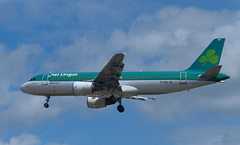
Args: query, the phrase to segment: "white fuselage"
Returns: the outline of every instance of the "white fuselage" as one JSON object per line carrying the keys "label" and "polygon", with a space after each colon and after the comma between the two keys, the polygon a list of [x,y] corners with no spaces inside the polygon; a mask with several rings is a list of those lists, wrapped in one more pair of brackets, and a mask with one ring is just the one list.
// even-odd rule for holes
{"label": "white fuselage", "polygon": [[[215,83],[215,81],[209,81],[187,80],[183,82],[179,80],[128,80],[124,81],[119,81],[121,87],[122,86],[128,86],[125,88],[135,88],[138,90],[133,93],[131,91],[127,90],[123,96],[123,94],[118,92],[114,92],[114,94],[117,98],[122,97],[126,97],[140,95],[146,95],[163,94],[175,92],[180,91],[187,90],[198,87]],[[73,85],[75,81],[30,81],[25,83],[21,86],[21,90],[26,93],[34,95],[53,96],[75,96]],[[107,91],[97,91],[90,94],[85,95],[87,96],[98,97],[108,98],[112,95]]]}

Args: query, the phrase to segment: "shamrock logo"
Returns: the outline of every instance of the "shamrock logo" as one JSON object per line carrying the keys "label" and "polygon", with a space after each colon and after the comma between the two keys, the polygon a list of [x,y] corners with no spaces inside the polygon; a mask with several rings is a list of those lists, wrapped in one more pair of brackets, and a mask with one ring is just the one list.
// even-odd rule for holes
{"label": "shamrock logo", "polygon": [[203,67],[208,61],[213,64],[214,64],[218,63],[219,59],[218,61],[219,56],[214,54],[217,52],[213,49],[209,49],[206,53],[206,57],[205,55],[201,56],[201,58],[199,60],[200,63],[203,63]]}

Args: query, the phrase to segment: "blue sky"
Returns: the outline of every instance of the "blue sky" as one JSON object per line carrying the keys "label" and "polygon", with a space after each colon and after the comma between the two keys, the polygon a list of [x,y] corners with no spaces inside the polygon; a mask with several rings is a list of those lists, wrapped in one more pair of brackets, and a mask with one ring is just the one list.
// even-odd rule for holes
{"label": "blue sky", "polygon": [[[153,0],[147,1],[119,1],[103,0],[99,1],[77,0],[64,1],[60,0],[41,1],[37,0],[32,1],[22,0],[0,0],[0,73],[2,77],[0,84],[1,95],[0,104],[0,145],[70,145],[87,144],[91,145],[104,144],[128,145],[136,144],[140,145],[153,144],[176,145],[220,145],[239,144],[240,140],[240,102],[238,85],[240,69],[238,62],[240,41],[238,39],[240,35],[240,13],[239,9],[240,3],[236,0],[222,1],[224,0],[203,1],[183,0],[157,1]],[[123,114],[118,113],[115,105],[97,110],[87,109],[86,97],[52,97],[50,101],[50,109],[43,108],[45,97],[23,94],[19,89],[20,85],[35,75],[51,71],[56,72],[78,71],[82,72],[95,71],[100,71],[112,56],[113,54],[127,50],[127,55],[124,60],[126,71],[153,70],[181,70],[187,68],[200,54],[209,43],[216,37],[225,37],[226,41],[221,61],[223,66],[222,71],[231,75],[231,79],[222,84],[217,84],[183,92],[156,96],[158,100],[145,102],[132,100],[122,100],[126,110]]]}

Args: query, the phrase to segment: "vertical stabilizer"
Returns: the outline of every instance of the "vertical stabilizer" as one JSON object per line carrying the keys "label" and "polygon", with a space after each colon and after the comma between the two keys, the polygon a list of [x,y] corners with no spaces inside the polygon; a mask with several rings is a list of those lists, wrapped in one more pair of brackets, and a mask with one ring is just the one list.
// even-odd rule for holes
{"label": "vertical stabilizer", "polygon": [[217,38],[213,40],[209,45],[203,52],[195,61],[186,71],[201,71],[205,72],[213,67],[217,65],[219,65],[220,60],[223,48],[224,42],[225,42],[225,38]]}

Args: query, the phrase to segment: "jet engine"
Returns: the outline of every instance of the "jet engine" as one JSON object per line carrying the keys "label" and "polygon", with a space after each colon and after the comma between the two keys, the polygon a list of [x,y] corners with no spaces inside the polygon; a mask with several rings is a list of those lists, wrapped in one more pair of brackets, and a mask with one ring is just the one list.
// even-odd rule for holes
{"label": "jet engine", "polygon": [[73,86],[74,95],[79,96],[85,96],[89,94],[93,94],[95,91],[99,91],[103,89],[101,88],[103,87],[95,85],[93,82],[75,82],[74,81]]}
{"label": "jet engine", "polygon": [[109,99],[111,98],[106,98],[92,97],[87,97],[87,104],[88,108],[94,108],[96,109],[106,107],[107,105],[111,105],[116,103],[117,102],[113,102]]}

